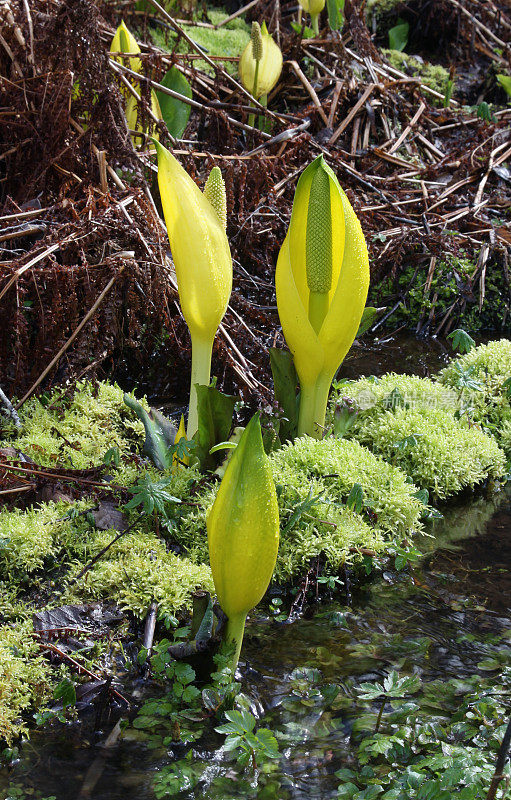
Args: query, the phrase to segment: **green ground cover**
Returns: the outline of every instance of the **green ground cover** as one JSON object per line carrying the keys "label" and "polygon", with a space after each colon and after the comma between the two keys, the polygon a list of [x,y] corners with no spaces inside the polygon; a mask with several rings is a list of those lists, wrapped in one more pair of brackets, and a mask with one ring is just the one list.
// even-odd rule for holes
{"label": "green ground cover", "polygon": [[[190,607],[193,591],[213,588],[208,562],[205,525],[207,509],[213,501],[218,481],[206,480],[192,467],[165,475],[149,465],[142,453],[143,427],[123,402],[123,393],[117,385],[80,383],[73,393],[30,401],[22,408],[22,433],[4,427],[2,445],[14,446],[42,466],[64,466],[83,469],[103,464],[109,480],[119,487],[111,496],[124,503],[144,486],[160,497],[163,513],[157,518],[140,507],[125,511],[125,522],[131,529],[101,555],[119,530],[99,530],[88,512],[98,504],[94,497],[81,496],[79,500],[41,502],[25,508],[4,507],[0,513],[0,616],[0,645],[11,653],[0,674],[0,736],[8,741],[23,729],[21,718],[29,707],[44,702],[56,672],[40,655],[29,634],[31,611],[72,602],[110,600],[139,620],[144,618],[152,601],[158,601],[163,615],[182,617]],[[275,577],[278,583],[295,582],[315,563],[324,576],[336,576],[345,562],[355,571],[366,564],[367,553],[383,555],[423,527],[424,497],[418,490],[427,489],[438,499],[505,478],[505,456],[494,437],[511,440],[511,418],[507,382],[511,372],[511,341],[505,340],[484,345],[456,359],[435,380],[389,374],[380,378],[336,384],[331,407],[353,399],[361,408],[345,438],[329,437],[321,441],[303,437],[271,454],[281,516],[281,543]],[[79,581],[74,578],[95,557],[96,561]]]}

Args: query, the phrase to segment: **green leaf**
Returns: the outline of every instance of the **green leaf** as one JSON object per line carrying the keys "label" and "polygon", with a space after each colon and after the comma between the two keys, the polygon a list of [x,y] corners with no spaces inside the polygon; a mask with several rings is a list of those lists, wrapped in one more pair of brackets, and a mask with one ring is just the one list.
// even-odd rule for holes
{"label": "green leaf", "polygon": [[[302,25],[295,22],[291,21],[291,26],[294,31],[299,34],[302,34],[304,39],[314,38],[315,34],[312,28],[304,26],[302,30]],[[303,29],[303,34],[301,33]]]}
{"label": "green leaf", "polygon": [[297,386],[298,380],[292,355],[289,351],[270,347],[270,362],[274,385],[275,397],[284,414],[279,431],[281,442],[295,438],[298,424],[298,413]]}
{"label": "green leaf", "polygon": [[209,453],[212,454],[221,450],[226,450],[233,449],[237,446],[237,442],[235,442],[228,440],[230,441],[225,441],[220,443],[216,445],[210,449]]}
{"label": "green leaf", "polygon": [[198,416],[197,453],[201,469],[215,469],[215,460],[210,450],[218,444],[228,440],[231,427],[234,409],[237,398],[222,393],[214,387],[197,385]]}
{"label": "green leaf", "polygon": [[350,510],[354,511],[359,514],[361,513],[364,505],[364,492],[363,488],[359,483],[355,483],[352,488],[349,494],[347,499],[346,504]]}
{"label": "green leaf", "polygon": [[511,98],[511,76],[501,74],[497,74],[497,80],[504,89],[509,97]]}
{"label": "green leaf", "polygon": [[329,26],[333,31],[342,29],[344,22],[344,0],[327,0],[327,6]]}
{"label": "green leaf", "polygon": [[[163,119],[170,133],[174,138],[179,139],[182,137],[189,119],[191,109],[190,105],[176,98],[170,96],[159,90],[156,93],[162,114]],[[186,78],[176,66],[172,66],[165,75],[160,82],[165,87],[190,99],[192,98],[192,90],[190,85]]]}
{"label": "green leaf", "polygon": [[135,398],[125,393],[124,398],[125,404],[137,415],[144,425],[146,438],[144,444],[143,451],[153,462],[158,469],[165,470],[169,469],[172,465],[172,456],[168,449],[174,444],[177,431],[172,422],[155,409],[151,409],[149,414]]}
{"label": "green leaf", "polygon": [[54,691],[53,696],[55,700],[61,700],[64,709],[70,706],[74,706],[76,702],[76,692],[74,683],[67,678],[64,678],[57,686]]}
{"label": "green leaf", "polygon": [[357,339],[361,337],[376,321],[386,310],[386,307],[380,307],[378,308],[369,306],[364,309],[358,330],[356,336]]}
{"label": "green leaf", "polygon": [[403,51],[408,42],[409,28],[409,23],[400,18],[397,25],[390,29],[388,33],[389,37],[389,48],[392,50]]}
{"label": "green leaf", "polygon": [[455,351],[458,351],[463,354],[467,353],[475,346],[475,342],[469,334],[462,329],[456,329],[447,336],[448,339],[452,340],[452,346]]}

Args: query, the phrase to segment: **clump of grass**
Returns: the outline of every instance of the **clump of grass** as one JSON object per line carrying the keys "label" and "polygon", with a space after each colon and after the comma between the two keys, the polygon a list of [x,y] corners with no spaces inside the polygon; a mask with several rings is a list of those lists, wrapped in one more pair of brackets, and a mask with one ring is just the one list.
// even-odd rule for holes
{"label": "clump of grass", "polygon": [[366,417],[358,426],[356,433],[357,439],[390,462],[398,466],[419,486],[433,492],[436,497],[443,499],[456,494],[467,488],[474,488],[489,479],[499,479],[505,475],[505,455],[494,439],[477,428],[456,420],[452,414],[441,409],[416,409],[396,408],[395,411],[383,411]]}

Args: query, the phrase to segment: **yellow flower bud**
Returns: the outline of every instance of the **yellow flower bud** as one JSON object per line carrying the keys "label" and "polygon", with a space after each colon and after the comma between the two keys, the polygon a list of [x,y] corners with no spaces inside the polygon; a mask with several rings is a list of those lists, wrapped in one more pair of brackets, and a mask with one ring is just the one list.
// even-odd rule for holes
{"label": "yellow flower bud", "polygon": [[192,372],[187,436],[191,440],[197,429],[197,401],[195,385],[209,385],[211,354],[214,337],[227,308],[232,288],[232,259],[224,227],[217,212],[210,201],[167,149],[155,140],[158,162],[158,181],[163,208],[176,274],[181,308],[192,338]]}
{"label": "yellow flower bud", "polygon": [[279,516],[278,503],[270,465],[263,446],[259,417],[257,413],[248,424],[228,464],[216,498],[207,518],[208,542],[211,568],[218,600],[229,621],[225,639],[228,644],[235,643],[236,649],[233,665],[237,665],[247,613],[263,598],[271,579],[276,561],[279,542]]}
{"label": "yellow flower bud", "polygon": [[259,60],[254,59],[253,40],[250,41],[240,57],[239,70],[240,79],[244,87],[257,99],[264,95],[269,94],[276,84],[282,71],[283,59],[281,51],[269,33],[264,22],[261,28],[262,54]]}

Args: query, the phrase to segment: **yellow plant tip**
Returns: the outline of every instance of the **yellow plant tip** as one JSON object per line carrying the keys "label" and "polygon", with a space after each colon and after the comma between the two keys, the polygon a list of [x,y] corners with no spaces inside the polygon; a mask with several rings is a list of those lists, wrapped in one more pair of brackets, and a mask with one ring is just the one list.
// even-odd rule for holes
{"label": "yellow plant tip", "polygon": [[140,59],[132,57],[142,52],[136,40],[123,21],[118,27],[111,43],[110,53],[123,53],[130,58],[115,56],[115,60],[120,63],[126,63],[129,68],[138,73],[141,73],[141,63]]}
{"label": "yellow plant tip", "polygon": [[332,285],[332,222],[330,192],[330,178],[325,169],[322,155],[312,181],[309,198],[306,234],[306,266],[307,284],[310,292],[329,293]]}
{"label": "yellow plant tip", "polygon": [[244,617],[262,599],[269,585],[276,562],[279,540],[279,518],[278,503],[270,465],[263,446],[259,416],[255,415],[248,424],[229,462],[215,500],[207,519],[209,553],[212,572],[219,603],[229,619]]}
{"label": "yellow plant tip", "polygon": [[252,54],[256,62],[260,61],[262,57],[263,53],[263,43],[261,29],[260,24],[256,21],[252,21],[251,32]]}
{"label": "yellow plant tip", "polygon": [[204,189],[204,193],[216,212],[223,226],[224,230],[226,229],[227,218],[226,195],[225,185],[220,168],[214,165],[207,179]]}

